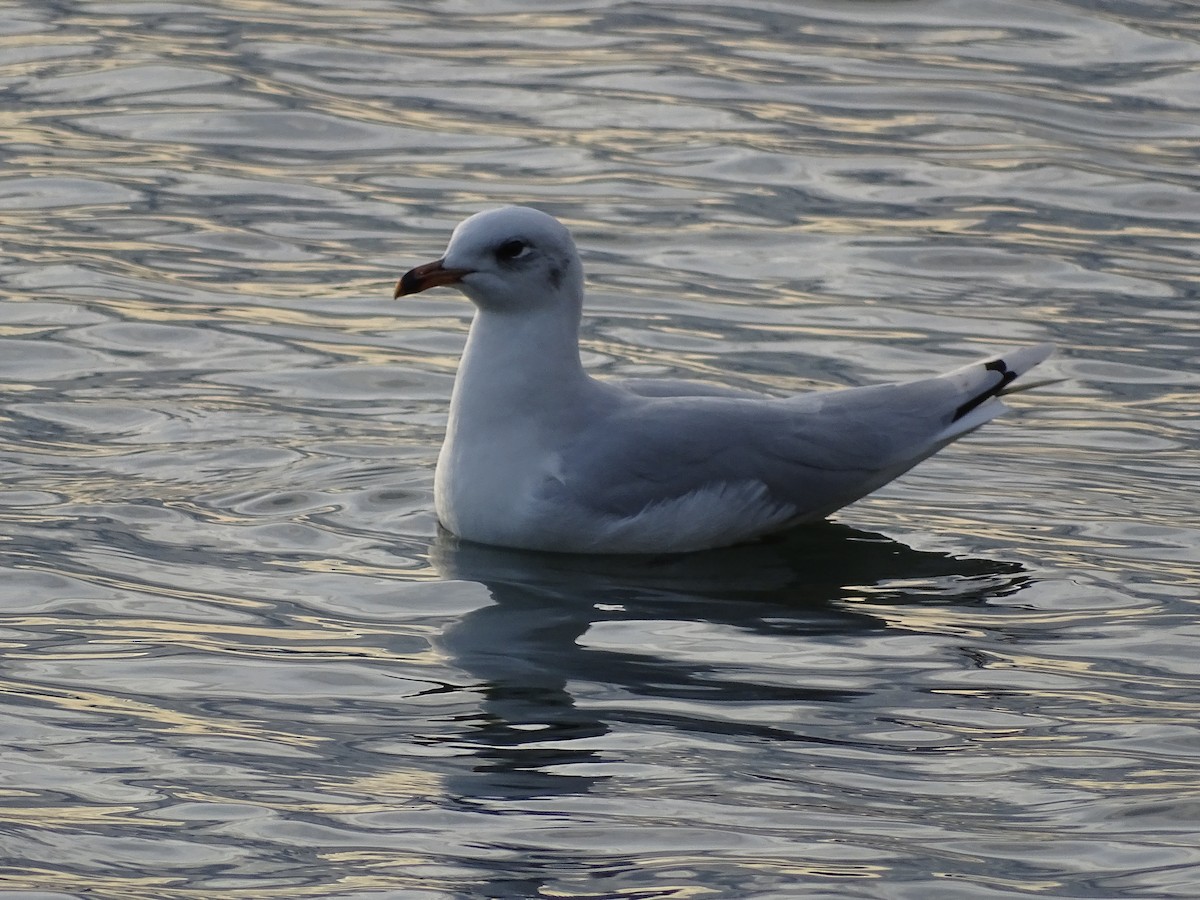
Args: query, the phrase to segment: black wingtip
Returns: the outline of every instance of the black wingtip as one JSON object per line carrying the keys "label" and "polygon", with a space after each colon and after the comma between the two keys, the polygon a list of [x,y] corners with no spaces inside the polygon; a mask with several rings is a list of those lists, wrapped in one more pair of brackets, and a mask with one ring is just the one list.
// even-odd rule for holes
{"label": "black wingtip", "polygon": [[956,422],[988,400],[999,395],[1011,382],[1017,378],[1019,373],[1010,369],[1003,359],[995,359],[982,363],[985,369],[994,371],[1000,374],[1000,380],[997,384],[965,402],[957,408],[952,421]]}

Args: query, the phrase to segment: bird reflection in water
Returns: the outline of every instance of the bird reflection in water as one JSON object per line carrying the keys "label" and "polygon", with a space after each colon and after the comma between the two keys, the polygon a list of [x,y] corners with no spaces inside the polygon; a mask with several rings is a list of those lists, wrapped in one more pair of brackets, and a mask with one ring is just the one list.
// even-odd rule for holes
{"label": "bird reflection in water", "polygon": [[[588,791],[600,777],[589,772],[602,760],[594,749],[572,743],[604,736],[616,722],[680,727],[693,733],[736,734],[778,741],[829,741],[778,725],[695,716],[695,703],[808,703],[852,700],[862,692],[748,680],[726,660],[706,662],[673,654],[658,654],[640,642],[622,650],[580,642],[587,631],[606,623],[700,624],[779,638],[833,638],[887,630],[887,622],[849,601],[869,590],[872,604],[980,603],[1015,591],[1027,580],[1022,567],[1016,563],[917,550],[882,535],[827,522],[788,532],[770,541],[700,553],[653,556],[601,556],[527,552],[469,543],[442,531],[431,550],[431,560],[443,578],[482,583],[495,603],[467,613],[441,636],[441,645],[457,666],[478,680],[484,699],[481,716],[471,722],[462,737],[479,759],[470,785],[461,785],[461,796],[515,798]],[[614,702],[580,708],[570,690],[585,683]],[[681,702],[678,712],[669,711],[671,701]]]}

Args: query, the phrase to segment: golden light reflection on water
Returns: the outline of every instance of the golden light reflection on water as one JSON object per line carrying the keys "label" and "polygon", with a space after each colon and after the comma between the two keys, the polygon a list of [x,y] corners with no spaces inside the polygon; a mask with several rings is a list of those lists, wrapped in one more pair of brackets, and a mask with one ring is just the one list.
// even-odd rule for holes
{"label": "golden light reflection on water", "polygon": [[0,679],[0,693],[27,701],[49,705],[63,711],[81,713],[89,716],[95,714],[135,719],[146,729],[194,736],[225,737],[264,741],[299,747],[310,747],[321,743],[323,739],[307,735],[300,735],[262,727],[250,721],[220,721],[193,715],[144,700],[106,694],[80,688],[65,688]]}
{"label": "golden light reflection on water", "polygon": [[[132,900],[138,898],[161,900],[210,900],[214,893],[210,887],[181,887],[182,877],[90,874],[85,877],[49,868],[27,868],[19,874],[0,873],[0,887],[34,893],[57,890],[80,896],[88,895],[114,900]],[[398,861],[394,867],[400,871],[391,877],[357,873],[338,877],[331,883],[305,884],[291,880],[282,886],[265,883],[266,877],[247,879],[248,884],[222,884],[219,895],[237,900],[285,900],[289,898],[328,897],[331,890],[350,892],[382,891],[402,889],[425,890],[433,887],[455,890],[456,880],[412,871],[413,860],[391,853],[387,858]],[[428,864],[428,860],[417,858],[417,862]]]}
{"label": "golden light reflection on water", "polygon": [[[140,815],[130,815],[141,811],[135,806],[118,806],[106,807],[98,805],[78,806],[57,806],[42,804],[23,808],[6,803],[0,806],[0,822],[12,825],[35,824],[39,827],[51,828],[102,827],[127,826],[171,828],[185,823],[162,818],[150,820]],[[4,882],[0,876],[0,886]]]}
{"label": "golden light reflection on water", "polygon": [[178,584],[161,581],[143,580],[105,572],[94,566],[74,568],[68,572],[30,562],[20,568],[34,572],[43,572],[53,575],[64,574],[83,583],[120,592],[127,592],[133,596],[147,594],[173,600],[193,601],[199,605],[212,604],[219,607],[226,606],[236,609],[264,611],[272,607],[271,602],[237,594],[231,591],[224,592],[182,587]]}
{"label": "golden light reflection on water", "polygon": [[[288,785],[286,779],[282,781],[279,790],[268,796],[256,795],[252,798],[236,797],[208,792],[184,791],[177,794],[180,800],[203,804],[245,806],[249,808],[265,808],[281,813],[321,816],[363,816],[394,813],[399,805],[406,810],[433,808],[433,804],[421,802],[440,797],[444,789],[440,779],[418,771],[409,771],[374,777],[359,783],[340,783],[329,779],[314,785],[307,775],[297,774],[294,785]],[[324,796],[320,799],[299,799],[286,796],[288,790],[313,792],[319,790]]]}
{"label": "golden light reflection on water", "polygon": [[180,882],[177,877],[125,875],[118,876],[94,874],[80,875],[69,873],[57,868],[28,866],[16,871],[11,869],[0,874],[0,886],[7,890],[22,890],[32,894],[43,893],[49,890],[61,891],[79,896],[91,892],[93,896],[125,900],[129,898],[154,896],[163,898],[194,897],[200,895],[190,891],[180,892],[176,885]]}
{"label": "golden light reflection on water", "polygon": [[[664,878],[656,882],[656,889],[662,891],[662,896],[687,900],[700,897],[710,897],[721,893],[717,889],[668,879]],[[587,898],[595,896],[594,892],[582,884],[576,891],[564,886],[541,892],[545,896],[555,898]],[[682,866],[687,866],[687,861],[681,860],[677,863]]]}
{"label": "golden light reflection on water", "polygon": [[[321,617],[297,615],[292,622],[316,627],[307,631],[292,624],[285,628],[251,627],[222,622],[218,631],[206,631],[209,625],[124,617],[116,621],[36,616],[8,616],[3,621],[11,627],[38,629],[67,629],[85,632],[97,658],[106,657],[102,647],[109,643],[127,645],[132,648],[119,654],[140,653],[137,647],[142,644],[167,645],[221,655],[249,656],[285,654],[316,659],[361,658],[417,663],[426,653],[398,654],[380,648],[360,645],[362,640],[371,636],[431,638],[440,632],[440,628],[413,624],[402,625],[393,623],[378,627]],[[63,659],[87,659],[94,654],[73,649],[57,653],[41,649],[31,654],[13,653],[10,658]],[[233,643],[233,639],[242,639],[242,644]]]}
{"label": "golden light reflection on water", "polygon": [[[1070,678],[1083,675],[1082,681],[1116,682],[1133,686],[1151,687],[1167,691],[1189,691],[1195,679],[1185,676],[1174,676],[1161,670],[1145,674],[1117,669],[1106,661],[988,652],[981,655],[988,665],[1014,668],[1026,672],[1063,676]],[[1190,703],[1173,700],[1122,695],[1117,702],[1117,694],[1112,694],[1109,703],[1116,702],[1134,708],[1177,709],[1181,711],[1191,707]]]}
{"label": "golden light reflection on water", "polygon": [[981,224],[981,219],[966,217],[948,217],[930,218],[922,217],[909,220],[898,218],[883,219],[879,218],[858,218],[840,217],[836,219],[826,219],[815,217],[809,217],[801,230],[827,234],[838,234],[877,235],[883,232],[895,235],[910,231],[925,233],[932,231],[949,234],[970,232]]}

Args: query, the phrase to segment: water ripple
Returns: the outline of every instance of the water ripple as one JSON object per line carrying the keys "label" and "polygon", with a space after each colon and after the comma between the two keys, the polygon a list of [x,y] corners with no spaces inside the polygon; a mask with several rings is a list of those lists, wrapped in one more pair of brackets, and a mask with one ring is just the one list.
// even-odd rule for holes
{"label": "water ripple", "polygon": [[[102,0],[68,8],[17,2],[0,23],[0,77],[7,97],[0,197],[0,641],[2,890],[103,897],[550,896],[1190,897],[1200,868],[1197,837],[1195,424],[1196,30],[1187,4],[818,5],[484,4],[431,7],[327,4],[130,5]],[[679,375],[780,392],[921,375],[1002,345],[1056,340],[1058,384],[1012,400],[1017,411],[821,527],[770,544],[687,558],[585,560],[469,547],[436,532],[431,477],[468,308],[453,295],[393,303],[389,286],[409,265],[436,257],[459,216],[505,202],[535,202],[571,223],[591,281],[584,359],[599,375]]]}

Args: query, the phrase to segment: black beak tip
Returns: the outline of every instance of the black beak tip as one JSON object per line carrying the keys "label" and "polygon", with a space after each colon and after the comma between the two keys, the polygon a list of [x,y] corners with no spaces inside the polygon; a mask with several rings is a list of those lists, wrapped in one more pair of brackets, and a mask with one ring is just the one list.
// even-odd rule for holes
{"label": "black beak tip", "polygon": [[393,299],[398,299],[404,296],[419,292],[421,288],[419,276],[410,270],[403,275],[397,283],[393,295]]}
{"label": "black beak tip", "polygon": [[410,269],[399,280],[393,294],[394,299],[404,296],[419,293],[434,287],[459,284],[464,276],[471,274],[471,270],[444,267],[442,259]]}

